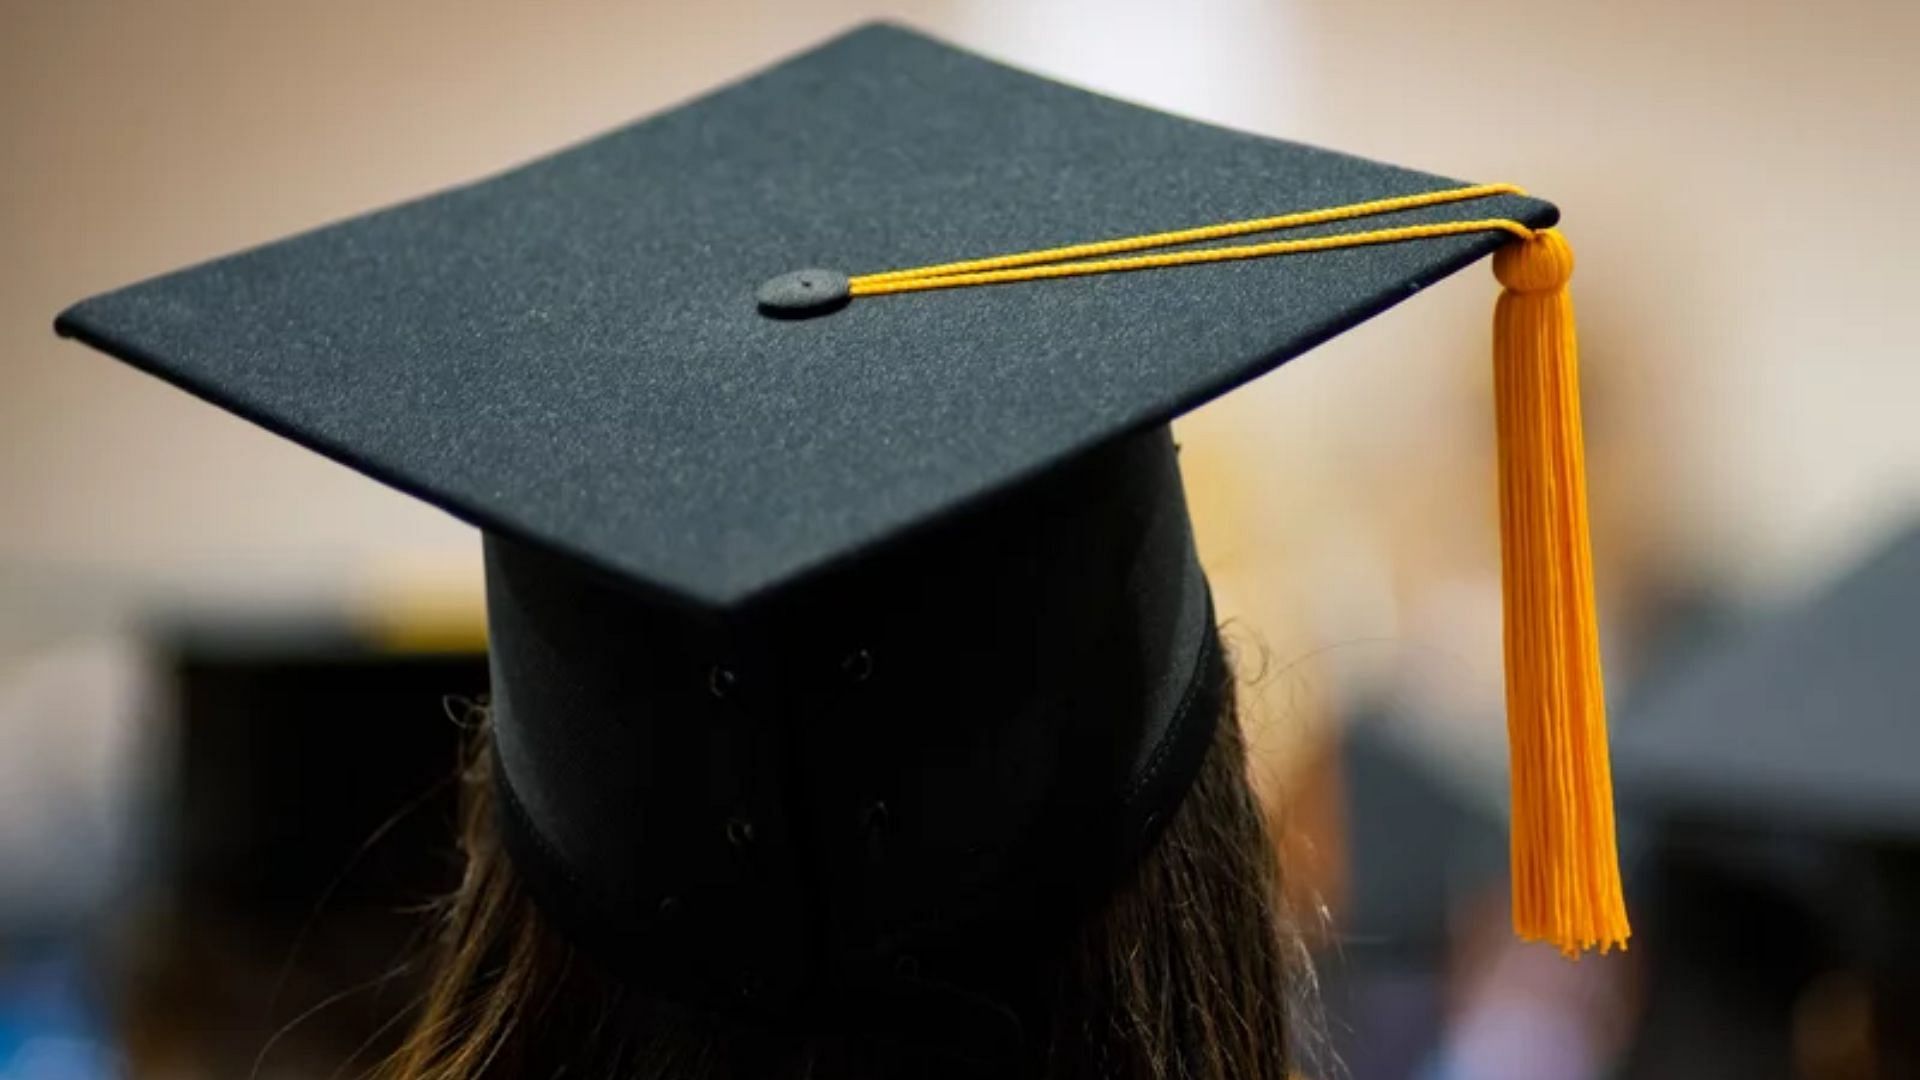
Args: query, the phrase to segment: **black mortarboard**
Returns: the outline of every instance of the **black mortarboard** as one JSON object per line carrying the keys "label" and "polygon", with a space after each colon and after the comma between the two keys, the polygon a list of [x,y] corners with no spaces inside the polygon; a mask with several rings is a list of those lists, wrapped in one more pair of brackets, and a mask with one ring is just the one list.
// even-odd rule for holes
{"label": "black mortarboard", "polygon": [[1645,808],[1663,816],[1736,822],[1801,833],[1920,841],[1920,666],[1913,661],[1920,646],[1920,525],[1905,532],[1809,601],[1727,644],[1662,683],[1620,726],[1615,745],[1623,786]]}
{"label": "black mortarboard", "polygon": [[[1911,1020],[1920,1001],[1920,680],[1920,523],[1912,523],[1825,588],[1748,628],[1708,642],[1654,681],[1639,703],[1623,710],[1614,745],[1624,806],[1638,825],[1636,891],[1654,914],[1647,929],[1648,999],[1630,1075],[1763,1075],[1806,1042],[1808,1030],[1846,1030],[1841,1043],[1895,1075],[1910,1074],[1920,1055]],[[1829,998],[1834,985],[1843,986],[1847,1021],[1836,1027]]]}
{"label": "black mortarboard", "polygon": [[[1562,329],[1567,261],[1550,206],[1506,189],[1372,217],[1396,239],[1311,254],[871,298],[873,279],[854,278],[852,305],[816,318],[781,318],[779,290],[847,290],[835,271],[762,285],[807,266],[867,271],[1459,188],[1434,176],[1170,117],[1014,71],[897,28],[870,26],[692,103],[496,177],[82,302],[57,328],[475,523],[486,532],[497,739],[516,853],[568,922],[645,959],[634,968],[672,994],[784,1001],[823,981],[857,981],[886,968],[881,958],[1029,923],[1072,883],[1107,881],[1149,838],[1183,793],[1220,705],[1222,669],[1166,424],[1523,235],[1529,255],[1504,275]],[[1294,239],[1341,231],[1331,220],[1289,232]],[[1618,937],[1577,926],[1562,942]]]}

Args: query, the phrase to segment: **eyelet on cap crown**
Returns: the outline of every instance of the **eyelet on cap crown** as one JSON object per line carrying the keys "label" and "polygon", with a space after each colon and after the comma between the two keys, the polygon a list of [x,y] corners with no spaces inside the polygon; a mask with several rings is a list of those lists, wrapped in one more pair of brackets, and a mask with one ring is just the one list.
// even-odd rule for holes
{"label": "eyelet on cap crown", "polygon": [[849,683],[856,684],[864,683],[872,676],[874,669],[874,659],[870,650],[863,647],[849,652],[841,661],[840,668],[842,675]]}
{"label": "eyelet on cap crown", "polygon": [[752,845],[756,837],[756,830],[752,820],[742,816],[734,816],[727,821],[725,831],[728,842],[737,848],[744,848]]}

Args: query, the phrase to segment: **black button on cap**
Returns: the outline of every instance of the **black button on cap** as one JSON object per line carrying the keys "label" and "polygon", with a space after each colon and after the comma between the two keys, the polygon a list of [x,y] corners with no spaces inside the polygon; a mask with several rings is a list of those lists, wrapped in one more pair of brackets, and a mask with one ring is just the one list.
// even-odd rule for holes
{"label": "black button on cap", "polygon": [[756,295],[760,310],[769,315],[788,318],[802,318],[834,311],[846,305],[851,297],[849,278],[840,272],[826,269],[810,268],[789,272],[771,279],[762,285]]}

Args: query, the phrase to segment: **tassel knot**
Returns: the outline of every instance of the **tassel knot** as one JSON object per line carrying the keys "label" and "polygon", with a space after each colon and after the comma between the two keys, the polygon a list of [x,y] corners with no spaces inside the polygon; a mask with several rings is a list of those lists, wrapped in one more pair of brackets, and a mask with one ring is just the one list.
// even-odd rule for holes
{"label": "tassel knot", "polygon": [[1531,238],[1508,244],[1494,254],[1493,269],[1498,282],[1513,292],[1530,294],[1556,291],[1568,286],[1574,269],[1573,253],[1570,246],[1556,229],[1535,231]]}

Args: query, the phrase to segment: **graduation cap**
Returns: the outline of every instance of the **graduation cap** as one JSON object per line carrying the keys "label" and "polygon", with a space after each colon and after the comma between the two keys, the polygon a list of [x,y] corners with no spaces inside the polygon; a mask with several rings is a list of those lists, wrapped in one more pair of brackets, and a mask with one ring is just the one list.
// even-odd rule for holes
{"label": "graduation cap", "polygon": [[1748,1076],[1763,1074],[1806,1042],[1808,1030],[1840,1030],[1832,1021],[1852,1013],[1861,1021],[1838,1046],[1859,1048],[1889,1076],[1912,1071],[1920,1056],[1911,1019],[1920,998],[1920,756],[1920,669],[1913,661],[1920,638],[1920,522],[1911,522],[1827,587],[1750,628],[1705,643],[1622,713],[1614,742],[1623,803],[1639,826],[1634,861],[1655,916],[1648,927],[1648,992],[1634,1075],[1697,1075],[1683,1066],[1710,1061]]}
{"label": "graduation cap", "polygon": [[478,525],[485,533],[497,748],[509,841],[544,903],[678,993],[781,998],[920,941],[1029,920],[1087,882],[1111,882],[1177,805],[1208,743],[1225,677],[1167,423],[1489,254],[1507,285],[1497,335],[1521,932],[1574,948],[1622,941],[1579,468],[1567,251],[1552,207],[1507,186],[1482,187],[1168,116],[1009,69],[903,29],[873,25],[678,108],[481,182],[211,262],[78,304],[58,329]]}
{"label": "graduation cap", "polygon": [[1920,676],[1912,658],[1920,635],[1920,529],[1920,523],[1903,531],[1811,600],[1718,648],[1664,682],[1620,725],[1616,740],[1624,789],[1645,809],[1665,817],[1714,820],[1827,836],[1920,842],[1920,725],[1915,722]]}

